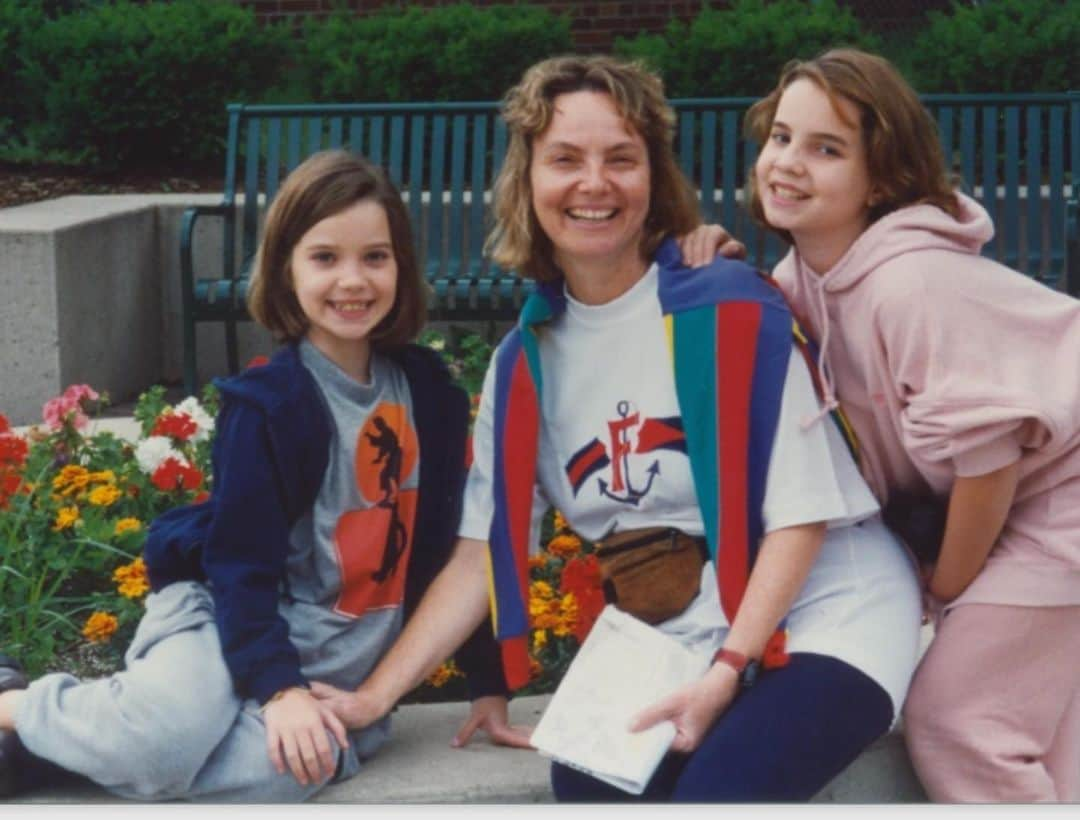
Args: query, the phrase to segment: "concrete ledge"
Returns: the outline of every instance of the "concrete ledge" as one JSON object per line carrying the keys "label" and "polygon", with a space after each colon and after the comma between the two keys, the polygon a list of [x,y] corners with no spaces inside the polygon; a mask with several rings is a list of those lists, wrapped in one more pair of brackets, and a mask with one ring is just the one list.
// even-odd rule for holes
{"label": "concrete ledge", "polygon": [[[548,760],[534,751],[498,748],[480,734],[464,749],[450,748],[449,742],[469,711],[466,703],[408,705],[395,711],[390,741],[353,779],[325,788],[313,802],[337,804],[442,804],[487,803],[522,804],[552,802]],[[877,741],[813,799],[817,803],[907,803],[927,800],[913,772],[900,733],[895,731]],[[96,804],[125,802],[91,786],[77,786],[46,793],[29,794],[14,802],[40,804]],[[536,725],[550,696],[534,696],[512,700],[510,710],[513,723]]]}

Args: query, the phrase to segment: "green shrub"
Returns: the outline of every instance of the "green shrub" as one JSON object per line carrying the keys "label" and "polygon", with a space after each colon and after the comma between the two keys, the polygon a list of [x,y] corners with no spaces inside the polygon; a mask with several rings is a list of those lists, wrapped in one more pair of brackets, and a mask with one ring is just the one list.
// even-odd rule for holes
{"label": "green shrub", "polygon": [[950,14],[931,13],[929,26],[916,39],[908,55],[898,55],[898,60],[920,92],[1000,92],[1061,91],[1080,88],[1080,0],[994,0],[977,6],[955,4]]}
{"label": "green shrub", "polygon": [[18,53],[27,34],[44,24],[45,14],[40,2],[28,2],[24,0],[0,0],[0,139],[12,132],[23,118],[25,97],[19,91],[16,74],[20,66]]}
{"label": "green shrub", "polygon": [[618,55],[641,59],[662,74],[669,97],[714,96],[761,96],[773,87],[783,66],[792,59],[811,57],[830,47],[848,45],[875,50],[879,43],[877,38],[864,30],[848,8],[840,9],[834,0],[807,3],[800,0],[735,0],[728,9],[705,9],[687,25],[673,19],[662,35],[643,34],[629,40],[618,38],[614,48]]}
{"label": "green shrub", "polygon": [[36,104],[35,121],[27,130],[28,141],[42,149],[81,152],[85,160],[103,167],[219,161],[224,140],[224,106],[232,100],[255,101],[276,81],[293,41],[282,27],[259,27],[251,11],[211,0],[186,0],[138,5],[126,0],[115,0],[46,23],[24,40],[21,93]]}
{"label": "green shrub", "polygon": [[471,100],[496,100],[519,78],[524,69],[541,58],[572,50],[569,21],[538,7],[527,5],[500,5],[478,8],[464,3],[434,8],[390,9],[361,18],[342,10],[321,21],[312,19],[305,24],[298,76],[302,79],[293,93],[302,101],[335,102]]}

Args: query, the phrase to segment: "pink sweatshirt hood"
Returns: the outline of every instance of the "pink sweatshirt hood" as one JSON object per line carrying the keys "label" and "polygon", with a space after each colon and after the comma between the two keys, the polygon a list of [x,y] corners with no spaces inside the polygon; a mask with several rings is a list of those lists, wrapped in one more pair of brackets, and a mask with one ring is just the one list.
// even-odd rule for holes
{"label": "pink sweatshirt hood", "polygon": [[911,206],[892,213],[867,228],[828,272],[818,275],[793,248],[773,273],[796,313],[820,344],[823,382],[829,400],[839,399],[860,441],[863,473],[882,503],[894,489],[947,495],[956,477],[985,475],[1019,460],[1021,476],[1012,511],[991,565],[1008,557],[1008,571],[989,572],[965,597],[1002,602],[1080,603],[1080,315],[1079,302],[979,254],[994,228],[984,208],[961,194],[959,219],[931,205]]}

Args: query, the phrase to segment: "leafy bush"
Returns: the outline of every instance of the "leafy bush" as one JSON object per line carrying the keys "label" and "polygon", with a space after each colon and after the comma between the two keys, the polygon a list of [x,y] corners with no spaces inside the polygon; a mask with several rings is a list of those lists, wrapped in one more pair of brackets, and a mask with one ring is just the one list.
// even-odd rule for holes
{"label": "leafy bush", "polygon": [[25,98],[19,91],[16,75],[20,65],[18,53],[27,34],[37,29],[44,23],[45,14],[40,2],[28,2],[24,0],[0,0],[0,138],[12,131],[24,115]]}
{"label": "leafy bush", "polygon": [[479,8],[463,3],[435,8],[388,9],[369,16],[355,17],[343,9],[324,20],[308,19],[303,32],[303,51],[299,58],[299,87],[293,91],[301,101],[341,102],[469,100],[497,100],[533,62],[572,49],[569,20],[532,5],[497,5]]}
{"label": "leafy bush", "polygon": [[792,59],[811,57],[830,47],[848,45],[875,50],[879,42],[875,36],[864,31],[850,9],[840,9],[834,0],[823,0],[812,4],[796,0],[735,0],[730,7],[722,10],[705,9],[688,24],[673,19],[661,35],[641,34],[630,40],[618,38],[614,51],[621,56],[641,59],[663,75],[668,97],[713,96],[762,96],[773,87],[783,66]]}
{"label": "leafy bush", "polygon": [[931,13],[929,27],[915,39],[914,48],[897,57],[920,92],[1014,92],[1061,91],[1080,88],[1080,0],[995,0],[974,6],[955,3],[951,14]]}
{"label": "leafy bush", "polygon": [[27,139],[42,148],[81,151],[84,159],[105,167],[219,160],[224,139],[224,107],[228,101],[255,101],[277,78],[293,41],[282,27],[258,26],[252,11],[212,0],[186,0],[138,5],[127,0],[116,0],[47,22],[24,41],[20,94],[36,103],[35,123],[27,129]]}

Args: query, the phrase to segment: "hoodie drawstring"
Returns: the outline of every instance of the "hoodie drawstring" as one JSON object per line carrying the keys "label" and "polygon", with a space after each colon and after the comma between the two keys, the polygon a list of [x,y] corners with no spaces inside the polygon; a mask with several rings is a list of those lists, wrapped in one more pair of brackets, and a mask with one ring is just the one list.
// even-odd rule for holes
{"label": "hoodie drawstring", "polygon": [[[828,345],[830,330],[830,323],[825,299],[823,283],[816,277],[799,277],[811,282],[811,287],[817,296],[816,300],[822,326],[822,338],[820,343],[818,367],[822,381],[822,407],[815,414],[804,416],[799,424],[804,431],[813,426],[839,407],[835,394],[835,390],[830,367],[828,363]],[[796,263],[801,269],[803,260],[796,258]]]}

